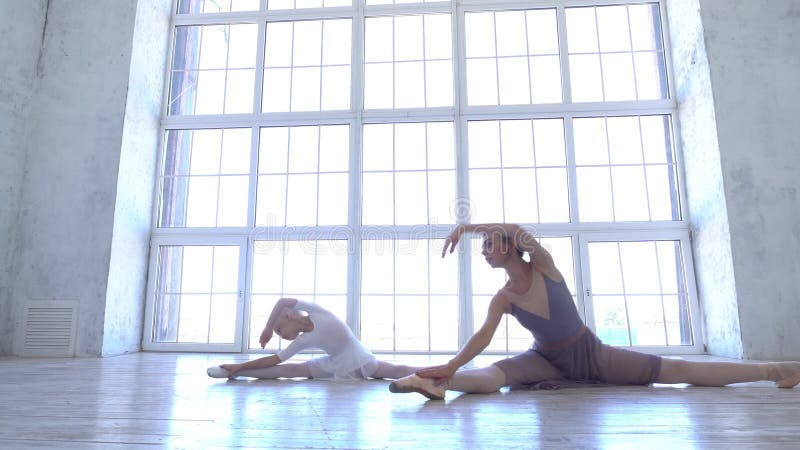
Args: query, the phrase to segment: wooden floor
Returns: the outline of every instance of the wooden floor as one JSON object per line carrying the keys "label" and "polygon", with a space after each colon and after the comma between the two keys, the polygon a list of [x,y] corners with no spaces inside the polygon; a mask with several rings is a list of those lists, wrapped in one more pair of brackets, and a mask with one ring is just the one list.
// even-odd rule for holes
{"label": "wooden floor", "polygon": [[3,378],[0,387],[0,449],[58,448],[71,449],[163,448],[206,449],[217,448],[589,448],[721,448],[800,448],[800,389],[780,390],[765,382],[722,388],[700,388],[683,386],[575,388],[552,391],[505,391],[488,395],[465,395],[449,392],[445,401],[429,401],[416,394],[390,394],[387,381],[332,382],[308,380],[256,381],[229,381],[207,378],[205,368],[221,362],[246,359],[244,355],[141,353],[101,359],[34,359],[0,358]]}

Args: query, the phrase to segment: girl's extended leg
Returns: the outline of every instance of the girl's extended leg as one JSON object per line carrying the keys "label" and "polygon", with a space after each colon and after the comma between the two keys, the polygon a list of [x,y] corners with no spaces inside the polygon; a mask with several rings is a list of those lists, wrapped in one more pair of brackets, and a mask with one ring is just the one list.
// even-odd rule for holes
{"label": "girl's extended leg", "polygon": [[241,376],[262,379],[291,378],[295,378],[299,377],[306,378],[313,378],[307,363],[291,363],[289,364],[281,364],[266,368],[256,369],[245,369],[238,372],[236,376]]}
{"label": "girl's extended leg", "polygon": [[790,388],[800,383],[800,363],[793,362],[775,363],[713,362],[688,361],[676,359],[663,358],[659,377],[655,382],[668,384],[681,383],[687,383],[699,386],[712,386],[717,387],[737,383],[766,380],[776,382],[779,387]]}

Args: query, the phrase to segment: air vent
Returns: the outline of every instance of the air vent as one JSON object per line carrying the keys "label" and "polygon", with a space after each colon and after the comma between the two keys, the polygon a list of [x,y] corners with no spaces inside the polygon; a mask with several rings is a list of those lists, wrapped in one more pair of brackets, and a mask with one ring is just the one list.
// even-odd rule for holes
{"label": "air vent", "polygon": [[74,342],[77,318],[77,311],[78,301],[35,301],[27,303],[23,315],[22,356],[48,356],[67,357],[74,356]]}

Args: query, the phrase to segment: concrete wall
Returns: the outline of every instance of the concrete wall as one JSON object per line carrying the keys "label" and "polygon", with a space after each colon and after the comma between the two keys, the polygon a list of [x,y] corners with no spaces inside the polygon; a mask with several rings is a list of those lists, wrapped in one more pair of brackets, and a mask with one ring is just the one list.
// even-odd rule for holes
{"label": "concrete wall", "polygon": [[668,7],[687,186],[698,288],[705,319],[710,354],[757,359],[800,359],[800,298],[794,285],[800,274],[800,181],[800,138],[796,132],[800,87],[800,0],[775,2],[764,0],[669,0]]}
{"label": "concrete wall", "polygon": [[797,288],[800,270],[800,136],[797,129],[800,95],[800,0],[739,0],[734,2],[710,0],[702,0],[700,9],[704,27],[716,114],[717,129],[727,205],[744,358],[758,359],[800,359],[800,295]]}
{"label": "concrete wall", "polygon": [[737,302],[736,281],[734,275],[727,205],[724,187],[716,123],[716,113],[701,16],[699,0],[669,0],[667,6],[674,75],[674,88],[677,101],[680,125],[676,131],[680,136],[683,160],[687,204],[685,209],[691,228],[697,291],[704,320],[705,336],[708,351],[714,355],[741,358],[743,354]]}
{"label": "concrete wall", "polygon": [[[19,318],[22,307],[35,300],[78,300],[79,307],[75,355],[96,356],[139,350],[144,300],[144,279],[146,271],[152,192],[157,135],[158,106],[166,57],[168,12],[167,0],[157,2],[129,0],[82,2],[79,9],[72,2],[48,1],[46,26],[38,31],[43,43],[36,70],[36,95],[31,99],[28,120],[31,133],[26,147],[27,163],[20,204],[17,253],[13,262],[15,272],[11,300],[11,317]],[[135,27],[144,26],[160,13],[158,38],[145,38],[152,29],[135,32]],[[132,60],[145,65],[145,70],[155,69],[156,74],[141,75]],[[159,84],[157,91],[147,91],[155,83]]]}
{"label": "concrete wall", "polygon": [[10,353],[13,334],[13,318],[11,305],[11,289],[14,273],[18,215],[21,197],[27,142],[30,136],[29,113],[35,84],[37,60],[41,44],[46,5],[45,0],[27,1],[0,0],[0,87],[0,354]]}

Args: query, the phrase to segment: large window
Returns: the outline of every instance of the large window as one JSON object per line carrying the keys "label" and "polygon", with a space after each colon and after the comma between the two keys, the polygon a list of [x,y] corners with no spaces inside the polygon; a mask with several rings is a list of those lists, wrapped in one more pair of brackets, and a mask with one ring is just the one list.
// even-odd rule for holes
{"label": "large window", "polygon": [[[659,0],[605,2],[571,1],[252,0],[176,0],[173,18],[172,54],[162,122],[163,132],[144,347],[151,350],[259,351],[258,335],[276,300],[287,295],[318,303],[343,318],[368,347],[377,352],[448,353],[456,351],[483,321],[489,300],[504,282],[504,272],[490,269],[481,259],[479,239],[466,240],[452,257],[440,258],[443,239],[455,223],[514,222],[529,228],[553,254],[585,322],[607,343],[667,353],[692,353],[701,349],[688,231],[681,200],[680,152],[673,137],[675,112],[663,26],[664,6]],[[532,337],[511,318],[504,319],[488,350],[502,354],[529,348]],[[265,351],[274,351],[286,343],[275,340]]]}

